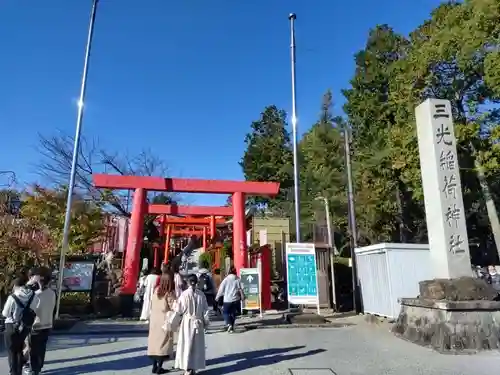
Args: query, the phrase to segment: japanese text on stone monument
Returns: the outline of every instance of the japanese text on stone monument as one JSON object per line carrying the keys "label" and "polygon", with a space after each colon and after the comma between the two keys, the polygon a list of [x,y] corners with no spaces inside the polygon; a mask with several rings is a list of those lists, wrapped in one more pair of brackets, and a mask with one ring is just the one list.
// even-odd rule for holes
{"label": "japanese text on stone monument", "polygon": [[460,189],[459,176],[459,168],[458,168],[455,138],[452,132],[453,124],[451,115],[448,111],[445,104],[435,104],[433,117],[436,125],[435,136],[436,134],[436,146],[440,156],[439,161],[439,165],[441,172],[441,192],[447,207],[444,214],[444,218],[449,229],[447,234],[449,239],[448,246],[449,253],[456,255],[465,253],[463,235],[460,234],[461,230],[466,230],[465,225],[465,220],[462,220],[464,214],[463,203],[456,198],[462,194],[457,194],[457,189]]}
{"label": "japanese text on stone monument", "polygon": [[416,108],[417,128],[423,188],[424,192],[427,225],[431,255],[435,277],[450,278],[471,275],[468,241],[461,186],[460,176],[451,106],[448,100],[428,99]]}

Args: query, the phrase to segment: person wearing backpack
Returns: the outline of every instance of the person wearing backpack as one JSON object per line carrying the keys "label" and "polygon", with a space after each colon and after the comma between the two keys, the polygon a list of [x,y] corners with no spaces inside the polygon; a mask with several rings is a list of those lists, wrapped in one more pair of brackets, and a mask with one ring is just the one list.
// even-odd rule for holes
{"label": "person wearing backpack", "polygon": [[36,310],[39,303],[39,299],[33,291],[26,287],[28,279],[26,275],[21,275],[14,280],[14,285],[12,294],[8,297],[1,313],[5,318],[4,342],[7,352],[10,371],[10,375],[22,375],[23,361],[23,350],[24,342],[31,330],[36,318]]}
{"label": "person wearing backpack", "polygon": [[[28,280],[25,287],[34,292],[35,292],[39,289],[40,267],[34,267],[30,269],[27,274]],[[29,357],[30,349],[28,337],[25,340],[23,352],[23,371],[28,373],[29,369]]]}
{"label": "person wearing backpack", "polygon": [[39,288],[35,293],[38,298],[38,304],[36,307],[36,317],[29,338],[29,345],[30,349],[29,356],[31,371],[33,375],[39,375],[44,364],[48,339],[53,326],[53,320],[56,303],[56,293],[49,287],[51,279],[50,270],[42,270],[40,273]]}
{"label": "person wearing backpack", "polygon": [[216,287],[211,273],[208,268],[209,268],[209,264],[205,259],[200,262],[200,267],[197,273],[198,282],[197,287],[199,290],[203,292],[207,300],[208,305],[213,308],[214,312],[218,310],[215,299],[216,291]]}

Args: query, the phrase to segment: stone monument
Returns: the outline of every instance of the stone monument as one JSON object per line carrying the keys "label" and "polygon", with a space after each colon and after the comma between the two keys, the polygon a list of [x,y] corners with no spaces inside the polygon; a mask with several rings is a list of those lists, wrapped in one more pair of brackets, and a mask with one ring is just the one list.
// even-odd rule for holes
{"label": "stone monument", "polygon": [[420,295],[416,298],[401,298],[401,310],[392,332],[410,341],[425,346],[429,346],[441,352],[458,352],[500,348],[500,302],[496,302],[497,294],[494,289],[482,279],[474,278],[471,267],[467,232],[451,106],[449,100],[428,99],[416,108],[416,117],[423,190],[432,269],[435,279],[421,281],[419,285]]}

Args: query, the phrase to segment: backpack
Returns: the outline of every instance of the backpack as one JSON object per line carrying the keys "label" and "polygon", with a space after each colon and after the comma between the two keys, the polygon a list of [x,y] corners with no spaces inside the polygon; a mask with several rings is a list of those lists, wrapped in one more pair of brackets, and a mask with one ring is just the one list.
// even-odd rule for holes
{"label": "backpack", "polygon": [[199,277],[197,286],[199,290],[200,290],[204,293],[208,293],[212,291],[212,283],[210,277],[207,273],[202,273]]}
{"label": "backpack", "polygon": [[32,310],[30,306],[34,298],[35,294],[33,291],[30,297],[29,297],[28,301],[25,306],[18,297],[13,294],[11,295],[15,302],[21,309],[21,314],[20,321],[16,323],[17,327],[19,331],[23,331],[26,329],[31,329],[35,321],[36,317],[36,313]]}

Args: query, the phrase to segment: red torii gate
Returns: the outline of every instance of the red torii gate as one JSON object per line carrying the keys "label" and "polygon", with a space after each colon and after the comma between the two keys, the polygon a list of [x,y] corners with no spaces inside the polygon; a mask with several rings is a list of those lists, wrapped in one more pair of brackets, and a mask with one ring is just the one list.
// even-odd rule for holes
{"label": "red torii gate", "polygon": [[215,236],[216,230],[216,216],[228,217],[233,215],[233,211],[232,207],[222,206],[184,206],[172,205],[152,204],[148,206],[148,214],[165,215],[177,215],[200,216],[207,217],[205,216],[210,216],[210,224],[209,228],[212,236]]}
{"label": "red torii gate", "polygon": [[233,211],[232,207],[222,206],[190,206],[174,205],[150,204],[148,207],[148,214],[158,214],[175,215],[198,216],[233,216]]}
{"label": "red torii gate", "polygon": [[[160,225],[165,232],[166,236],[164,255],[164,262],[168,262],[170,237],[175,234],[181,234],[178,232],[174,234],[170,225],[165,226],[165,215],[187,215],[192,217],[190,218],[201,220],[195,216],[200,216],[202,220],[209,220],[209,231],[212,238],[215,238],[216,230],[216,224],[222,220],[216,218],[221,216],[226,217],[234,215],[232,207],[222,206],[182,206],[174,205],[150,204],[148,207],[148,214],[161,215]],[[206,241],[206,229],[201,232],[205,244]],[[186,220],[187,218],[183,217],[178,220]],[[169,218],[168,221],[174,220],[174,218]]]}
{"label": "red torii gate", "polygon": [[271,182],[237,181],[218,180],[184,179],[155,177],[94,174],[93,181],[96,188],[103,188],[119,190],[134,190],[133,203],[130,227],[125,257],[122,290],[122,294],[131,295],[135,293],[139,273],[140,251],[142,246],[143,220],[144,215],[148,213],[149,209],[146,201],[147,191],[157,191],[183,193],[232,194],[233,236],[233,253],[234,263],[238,273],[240,269],[245,267],[247,262],[247,254],[245,212],[245,195],[253,195],[276,196],[279,191],[279,183]]}

